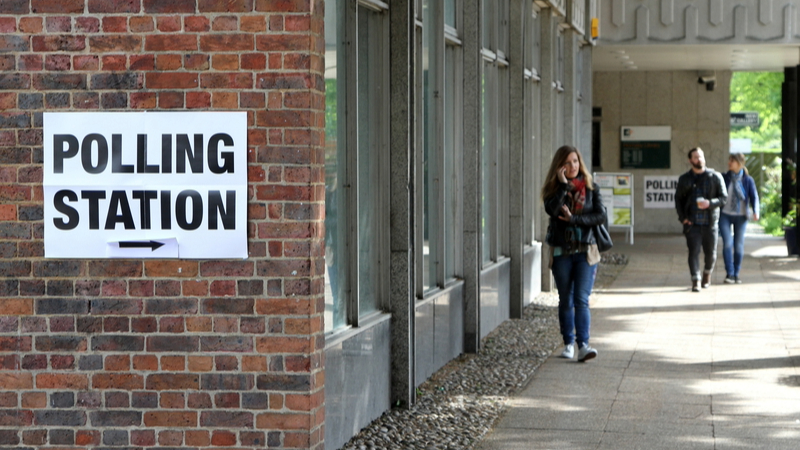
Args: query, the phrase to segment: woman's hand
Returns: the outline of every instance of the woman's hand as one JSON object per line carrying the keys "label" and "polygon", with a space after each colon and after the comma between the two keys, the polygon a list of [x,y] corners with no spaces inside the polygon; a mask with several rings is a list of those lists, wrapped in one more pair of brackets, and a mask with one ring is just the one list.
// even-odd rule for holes
{"label": "woman's hand", "polygon": [[562,167],[558,169],[557,175],[560,182],[564,184],[568,183],[568,181],[565,174],[566,172],[566,168],[567,167],[563,166]]}
{"label": "woman's hand", "polygon": [[561,214],[558,218],[561,220],[568,222],[571,222],[571,219],[572,215],[569,209],[566,205],[562,205],[561,210]]}

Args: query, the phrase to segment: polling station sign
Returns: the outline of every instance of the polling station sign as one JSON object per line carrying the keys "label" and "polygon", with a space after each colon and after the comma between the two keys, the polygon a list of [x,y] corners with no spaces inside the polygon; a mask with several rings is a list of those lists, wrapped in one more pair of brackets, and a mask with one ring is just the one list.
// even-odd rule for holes
{"label": "polling station sign", "polygon": [[675,204],[674,195],[677,188],[677,184],[679,176],[644,176],[644,208],[649,209],[671,209],[675,208]]}
{"label": "polling station sign", "polygon": [[44,245],[46,258],[176,258],[191,259],[247,258],[247,116],[244,112],[65,112],[44,114]]}

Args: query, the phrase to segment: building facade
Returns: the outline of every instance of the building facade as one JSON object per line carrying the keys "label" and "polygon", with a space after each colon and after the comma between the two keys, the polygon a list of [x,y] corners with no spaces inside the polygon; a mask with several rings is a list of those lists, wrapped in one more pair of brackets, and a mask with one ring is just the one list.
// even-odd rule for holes
{"label": "building facade", "polygon": [[[0,210],[0,445],[36,448],[111,446],[144,447],[336,448],[391,405],[413,405],[416,387],[455,355],[478,350],[480,339],[509,317],[516,317],[549,280],[541,255],[545,223],[537,193],[552,152],[561,144],[589,145],[591,118],[591,40],[586,38],[586,2],[512,0],[508,2],[401,0],[278,1],[260,0],[11,0],[0,3]],[[45,114],[53,112],[241,112],[247,115],[247,259],[132,258],[47,258],[45,176]]]}

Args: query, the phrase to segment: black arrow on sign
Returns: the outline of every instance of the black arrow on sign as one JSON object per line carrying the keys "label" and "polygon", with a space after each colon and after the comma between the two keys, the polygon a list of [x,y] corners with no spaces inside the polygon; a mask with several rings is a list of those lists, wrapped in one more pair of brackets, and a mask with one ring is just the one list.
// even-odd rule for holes
{"label": "black arrow on sign", "polygon": [[120,248],[151,248],[151,251],[154,251],[159,248],[165,244],[160,242],[154,241],[145,242],[129,241],[122,241],[118,243]]}

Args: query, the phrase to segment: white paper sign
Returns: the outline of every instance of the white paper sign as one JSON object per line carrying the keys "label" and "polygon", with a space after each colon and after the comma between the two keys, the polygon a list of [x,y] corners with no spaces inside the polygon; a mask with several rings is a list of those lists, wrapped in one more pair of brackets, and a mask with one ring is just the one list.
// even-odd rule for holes
{"label": "white paper sign", "polygon": [[674,196],[679,176],[644,176],[644,208],[655,209],[668,209],[675,208],[675,203]]}
{"label": "white paper sign", "polygon": [[247,258],[247,117],[245,112],[72,112],[44,114],[44,234],[45,258],[179,258],[194,259]]}

